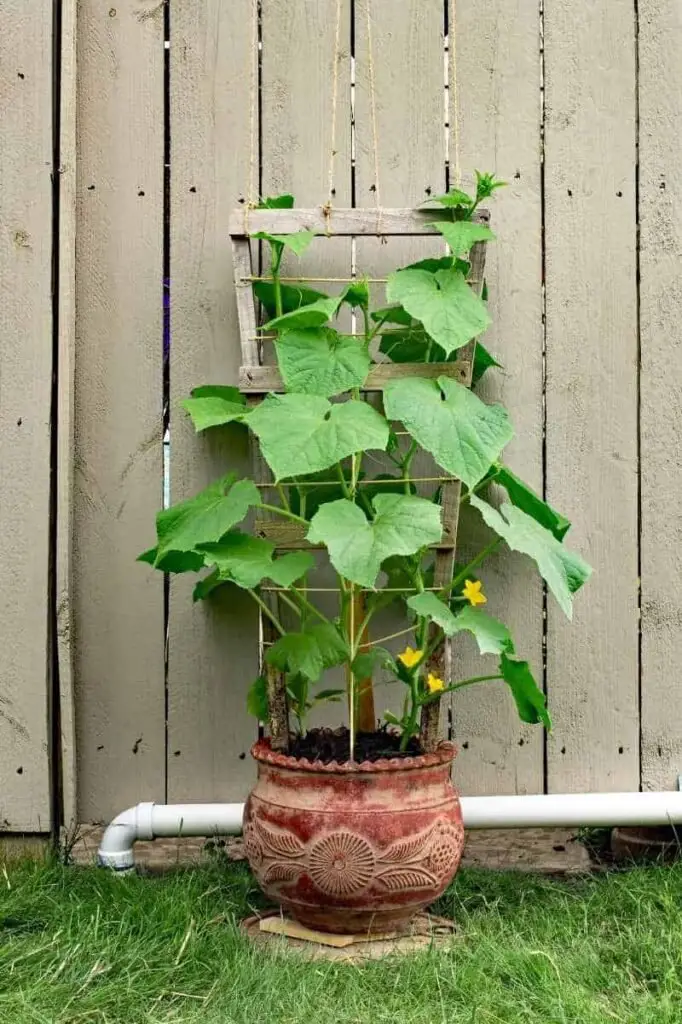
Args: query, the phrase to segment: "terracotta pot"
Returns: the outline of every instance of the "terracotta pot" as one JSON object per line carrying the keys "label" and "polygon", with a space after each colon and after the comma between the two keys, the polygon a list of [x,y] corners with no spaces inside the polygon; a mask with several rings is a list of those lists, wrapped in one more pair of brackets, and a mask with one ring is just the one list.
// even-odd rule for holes
{"label": "terracotta pot", "polygon": [[439,898],[457,871],[465,839],[458,796],[449,777],[456,748],[443,742],[435,753],[411,758],[328,765],[274,753],[266,739],[255,744],[251,753],[258,763],[258,779],[245,808],[244,843],[249,863],[263,891],[303,924],[318,930],[337,933],[369,933],[401,929],[415,913]]}

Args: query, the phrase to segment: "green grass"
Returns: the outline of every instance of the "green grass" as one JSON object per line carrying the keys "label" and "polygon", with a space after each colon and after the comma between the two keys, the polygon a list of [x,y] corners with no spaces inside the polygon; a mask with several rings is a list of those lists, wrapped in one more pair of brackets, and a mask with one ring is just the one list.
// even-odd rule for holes
{"label": "green grass", "polygon": [[23,863],[0,871],[0,1024],[319,1024],[574,1024],[605,1024],[612,1021],[665,1024],[682,1022],[682,867],[657,867],[570,881],[558,881],[508,873],[463,871],[438,909],[458,920],[462,937],[449,952],[432,952],[359,966],[302,961],[295,953],[275,953],[252,947],[240,936],[235,923],[260,901],[242,865],[225,864],[156,877],[114,876],[101,870]]}

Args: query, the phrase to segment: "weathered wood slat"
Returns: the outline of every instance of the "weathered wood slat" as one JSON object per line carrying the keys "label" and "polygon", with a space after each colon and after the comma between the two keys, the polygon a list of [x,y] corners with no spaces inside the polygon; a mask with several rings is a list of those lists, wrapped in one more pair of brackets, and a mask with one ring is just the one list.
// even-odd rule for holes
{"label": "weathered wood slat", "polygon": [[[291,233],[303,230],[317,231],[320,235],[355,236],[427,236],[440,234],[432,223],[452,219],[450,212],[443,207],[435,206],[428,209],[407,209],[385,208],[376,211],[366,207],[359,209],[347,209],[321,206],[313,209],[237,209],[232,212],[229,223],[229,235],[239,237],[245,237],[263,231],[271,233]],[[487,222],[489,215],[486,210],[478,210],[474,218],[478,222]],[[442,175],[444,165],[431,165],[430,172]],[[382,190],[382,195],[387,194],[387,190]],[[326,180],[323,176],[317,182]]]}
{"label": "weathered wood slat", "polygon": [[[639,143],[641,367],[640,385],[641,431],[640,465],[641,481],[641,739],[642,786],[644,790],[674,789],[682,769],[682,719],[678,712],[682,658],[682,518],[682,420],[680,413],[682,290],[679,255],[682,250],[682,24],[677,0],[643,0],[639,5]],[[627,201],[631,206],[631,193],[628,186]]]}
{"label": "weathered wood slat", "polygon": [[[232,246],[225,232],[229,214],[249,184],[251,143],[257,148],[257,122],[252,140],[249,98],[254,66],[252,0],[207,0],[199,5],[192,0],[173,0],[171,62],[171,348],[170,352],[171,424],[171,497],[174,502],[191,495],[231,468],[243,476],[251,475],[245,432],[239,427],[197,437],[179,404],[192,388],[205,383],[236,383],[240,361],[238,321],[233,276]],[[192,604],[192,579],[173,577],[170,584],[168,674],[168,800],[244,800],[254,776],[247,750],[257,733],[256,723],[246,711],[246,689],[257,674],[257,618],[253,604],[237,588],[224,588],[208,601]]]}
{"label": "weathered wood slat", "polygon": [[111,7],[92,0],[78,4],[78,235],[76,281],[77,324],[75,373],[74,606],[78,763],[79,821],[104,820],[141,800],[165,799],[164,601],[162,576],[134,563],[138,554],[152,542],[154,517],[162,502],[162,383],[163,179],[164,175],[163,116],[164,88],[162,10],[151,0]]}
{"label": "weathered wood slat", "polygon": [[[488,372],[475,391],[486,401],[499,401],[508,408],[517,435],[503,454],[514,470],[542,494],[543,359],[541,145],[540,130],[540,66],[538,58],[538,11],[521,0],[456,0],[457,53],[450,55],[451,82],[456,55],[459,106],[460,156],[464,188],[470,187],[473,168],[495,171],[509,186],[496,191],[490,203],[496,241],[486,248],[486,269],[492,325],[482,340],[505,368]],[[543,730],[520,722],[512,700],[501,683],[466,688],[452,697],[453,737],[459,748],[454,774],[459,787],[466,795],[543,792]],[[529,660],[538,678],[542,679],[543,598],[541,582],[531,561],[504,550],[487,561],[479,572],[489,601],[485,609],[508,624],[521,655]],[[458,564],[475,555],[492,538],[475,511],[463,507],[459,531]],[[482,658],[470,638],[455,640],[454,678],[461,679],[495,667],[493,658]],[[450,110],[450,171],[454,182],[456,165],[454,128],[455,114]]]}
{"label": "weathered wood slat", "polygon": [[546,493],[550,502],[569,516],[574,525],[567,539],[594,566],[595,574],[577,600],[572,624],[567,621],[551,597],[548,601],[547,636],[547,688],[555,725],[547,750],[549,792],[635,790],[639,787],[637,424],[637,299],[635,177],[636,156],[635,25],[629,0],[600,0],[584,6],[578,19],[571,0],[555,0],[545,6],[545,79],[547,114],[545,133],[547,461]]}
{"label": "weathered wood slat", "polygon": [[[364,391],[382,391],[390,381],[407,377],[418,377],[433,379],[443,376],[466,384],[472,362],[464,360],[449,363],[380,363],[372,367],[362,389]],[[283,391],[284,387],[279,369],[274,366],[263,366],[245,365],[240,368],[239,381],[240,390],[246,394],[261,394],[272,391]]]}
{"label": "weathered wood slat", "polygon": [[47,626],[52,340],[51,265],[52,251],[52,18],[51,5],[12,0],[2,5],[0,41],[0,92],[3,100],[0,127],[0,437],[0,672],[0,830],[50,831],[50,810],[47,747]]}

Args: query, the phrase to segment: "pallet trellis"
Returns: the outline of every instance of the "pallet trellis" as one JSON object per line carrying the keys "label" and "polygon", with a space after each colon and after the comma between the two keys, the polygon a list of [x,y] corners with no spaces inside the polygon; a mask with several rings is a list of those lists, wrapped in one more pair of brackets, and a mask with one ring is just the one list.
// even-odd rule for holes
{"label": "pallet trellis", "polygon": [[[434,210],[386,209],[335,209],[328,206],[310,209],[238,209],[231,217],[230,226],[241,349],[239,389],[250,401],[257,401],[270,392],[285,391],[278,367],[263,363],[263,336],[259,335],[257,306],[252,285],[259,277],[254,273],[250,236],[258,232],[282,235],[307,230],[326,236],[372,236],[376,237],[433,236],[443,238],[433,226]],[[476,339],[459,350],[457,361],[438,363],[374,363],[360,393],[380,393],[388,381],[409,376],[436,378],[442,376],[453,378],[467,387],[471,386]],[[455,477],[438,477],[441,499],[443,531],[441,541],[435,546],[434,589],[441,589],[452,581],[454,568],[461,484]],[[276,639],[272,623],[261,611],[259,626],[261,664],[265,665],[273,748],[283,749],[288,744],[288,716],[284,675],[263,661],[263,648]],[[273,542],[277,550],[297,550],[311,548],[301,525],[262,518],[256,524],[256,534]],[[423,706],[421,736],[427,750],[436,748],[440,728],[440,701]],[[486,242],[478,242],[471,248],[468,284],[480,296],[483,288]],[[452,666],[452,639],[446,638],[430,658],[429,670],[450,681]],[[259,453],[254,448],[254,473],[257,485],[264,488],[274,486],[269,468]],[[481,223],[489,224],[489,213],[479,210],[474,218]],[[277,605],[277,587],[267,593],[267,601]],[[303,284],[316,279],[300,277],[293,279]]]}

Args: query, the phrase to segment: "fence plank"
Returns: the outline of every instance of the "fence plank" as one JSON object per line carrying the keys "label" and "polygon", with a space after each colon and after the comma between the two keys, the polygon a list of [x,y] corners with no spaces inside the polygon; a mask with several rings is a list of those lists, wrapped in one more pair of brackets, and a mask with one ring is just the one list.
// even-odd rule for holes
{"label": "fence plank", "polygon": [[[178,404],[192,387],[205,383],[237,383],[240,352],[228,223],[231,212],[248,189],[253,141],[255,188],[258,182],[256,119],[253,71],[257,57],[253,42],[252,0],[213,0],[197,5],[191,0],[171,0],[171,349],[170,353],[171,417],[171,501],[183,500],[232,467],[241,474],[250,473],[246,440],[241,428],[196,436]],[[245,594],[225,588],[210,601],[192,604],[190,579],[171,578],[170,593],[168,689],[168,799],[243,800],[254,775],[247,751],[256,734],[255,721],[245,713],[246,688],[258,672],[256,616]]]}
{"label": "fence plank", "polygon": [[[486,270],[493,324],[483,341],[504,366],[504,370],[492,370],[476,390],[488,401],[501,401],[509,410],[517,435],[504,456],[514,469],[536,489],[542,491],[542,334],[541,223],[538,20],[537,8],[519,1],[496,0],[483,6],[475,0],[457,0],[454,32],[456,51],[449,54],[450,103],[449,154],[452,183],[456,178],[454,90],[459,100],[460,158],[465,187],[472,185],[473,168],[495,171],[510,184],[490,201],[491,223],[498,240],[487,247]],[[452,732],[460,750],[454,775],[464,793],[542,792],[543,785],[543,740],[539,729],[522,726],[508,694],[496,684],[463,690],[452,701]],[[520,652],[542,675],[542,591],[532,567],[523,559],[506,552],[492,558],[481,571],[491,610],[509,625]],[[473,556],[489,539],[479,516],[466,508],[460,520],[457,562]],[[480,674],[485,666],[470,640],[457,641],[454,652],[454,674],[457,679]]]}
{"label": "fence plank", "polygon": [[77,791],[73,633],[73,588],[72,565],[73,543],[73,507],[74,393],[76,310],[76,161],[77,151],[76,128],[76,75],[77,25],[76,0],[62,0],[61,19],[61,77],[59,91],[60,113],[60,180],[58,278],[58,357],[57,462],[56,613],[57,649],[59,676],[60,774],[63,824],[68,828],[77,825],[76,795]]}
{"label": "fence plank", "polygon": [[682,107],[680,103],[682,30],[678,5],[671,0],[645,0],[639,4],[639,58],[641,289],[641,526],[642,692],[641,696],[642,786],[645,790],[674,789],[682,767],[682,724],[677,714],[680,662],[682,655],[682,596],[679,583],[682,573],[682,518],[680,512],[682,492],[682,421],[680,397],[682,362],[679,341],[682,295],[679,260],[682,243]]}
{"label": "fence plank", "polygon": [[51,298],[52,204],[51,176],[52,156],[52,5],[10,0],[3,5],[0,39],[0,85],[4,103],[0,128],[0,279],[0,495],[0,620],[3,640],[0,647],[0,830],[50,830],[50,814],[47,747],[47,626],[51,376],[52,368],[52,307]]}
{"label": "fence plank", "polygon": [[547,498],[575,522],[567,541],[580,550],[596,570],[584,595],[578,595],[573,624],[567,623],[551,598],[548,607],[548,692],[556,726],[548,746],[548,787],[550,791],[616,790],[639,788],[637,566],[637,330],[635,178],[635,28],[630,0],[603,0],[584,6],[579,19],[570,0],[553,0],[545,4],[546,162],[546,240]]}
{"label": "fence plank", "polygon": [[[351,205],[350,88],[350,0],[321,0],[292,4],[286,0],[265,0],[262,12],[262,188],[265,195],[292,192],[299,207],[308,208],[329,200],[329,178],[333,120],[335,125],[332,205],[343,208]],[[351,269],[350,239],[333,239],[316,241],[304,258],[287,262],[284,274],[314,273],[327,277],[349,277]],[[311,716],[309,725],[334,724],[345,718],[345,705],[326,704]],[[333,587],[335,577],[323,561],[320,570],[310,575],[311,585]],[[319,605],[326,615],[338,614],[338,596],[332,593],[319,596]],[[343,671],[335,669],[325,680],[325,686],[344,687]],[[342,284],[321,285],[324,290],[341,291]],[[337,14],[339,30],[339,50],[336,54]],[[333,117],[335,76],[336,80],[336,113]]]}
{"label": "fence plank", "polygon": [[162,498],[163,52],[163,7],[153,0],[126,0],[113,5],[83,0],[78,7],[78,177],[77,320],[75,398],[75,478],[74,615],[78,761],[78,805],[81,822],[104,818],[142,799],[164,799],[165,783],[163,579],[134,560],[153,538],[154,515]]}

